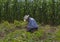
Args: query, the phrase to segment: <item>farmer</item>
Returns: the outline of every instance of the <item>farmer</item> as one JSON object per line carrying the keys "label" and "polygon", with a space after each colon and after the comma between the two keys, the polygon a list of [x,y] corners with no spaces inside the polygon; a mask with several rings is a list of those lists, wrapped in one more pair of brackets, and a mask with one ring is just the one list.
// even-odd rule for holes
{"label": "farmer", "polygon": [[24,21],[27,21],[28,23],[26,27],[27,27],[27,31],[29,32],[33,32],[37,30],[38,30],[38,26],[35,20],[28,15],[25,15],[24,17]]}

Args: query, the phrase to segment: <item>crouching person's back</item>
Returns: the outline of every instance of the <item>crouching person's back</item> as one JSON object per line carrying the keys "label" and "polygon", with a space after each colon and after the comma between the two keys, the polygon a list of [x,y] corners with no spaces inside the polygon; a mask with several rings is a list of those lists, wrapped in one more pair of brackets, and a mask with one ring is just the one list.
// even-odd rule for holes
{"label": "crouching person's back", "polygon": [[38,30],[38,26],[37,23],[34,18],[29,17],[29,15],[25,15],[24,17],[24,21],[27,21],[28,22],[27,27],[27,31],[29,32],[33,32],[37,30]]}

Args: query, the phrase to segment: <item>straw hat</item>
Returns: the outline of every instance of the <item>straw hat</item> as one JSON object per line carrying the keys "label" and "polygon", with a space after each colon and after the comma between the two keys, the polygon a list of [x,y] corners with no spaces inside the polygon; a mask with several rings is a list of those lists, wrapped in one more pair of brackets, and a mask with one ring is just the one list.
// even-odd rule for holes
{"label": "straw hat", "polygon": [[25,15],[24,17],[24,21],[26,21],[28,19],[29,15]]}

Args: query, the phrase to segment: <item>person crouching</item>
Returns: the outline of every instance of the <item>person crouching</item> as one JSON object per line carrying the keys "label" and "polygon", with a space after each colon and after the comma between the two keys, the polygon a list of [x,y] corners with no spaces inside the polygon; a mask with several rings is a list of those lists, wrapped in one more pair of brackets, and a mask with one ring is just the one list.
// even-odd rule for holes
{"label": "person crouching", "polygon": [[26,27],[27,27],[27,31],[32,33],[38,30],[38,26],[36,20],[28,15],[25,15],[24,17],[24,21],[27,21],[28,23]]}

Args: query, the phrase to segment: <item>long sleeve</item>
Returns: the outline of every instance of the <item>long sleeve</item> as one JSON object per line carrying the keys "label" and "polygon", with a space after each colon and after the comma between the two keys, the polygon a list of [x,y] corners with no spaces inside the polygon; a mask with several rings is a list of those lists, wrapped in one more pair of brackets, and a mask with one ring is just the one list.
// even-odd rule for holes
{"label": "long sleeve", "polygon": [[34,28],[38,27],[38,26],[36,22],[33,18],[31,18],[29,19],[28,28]]}

